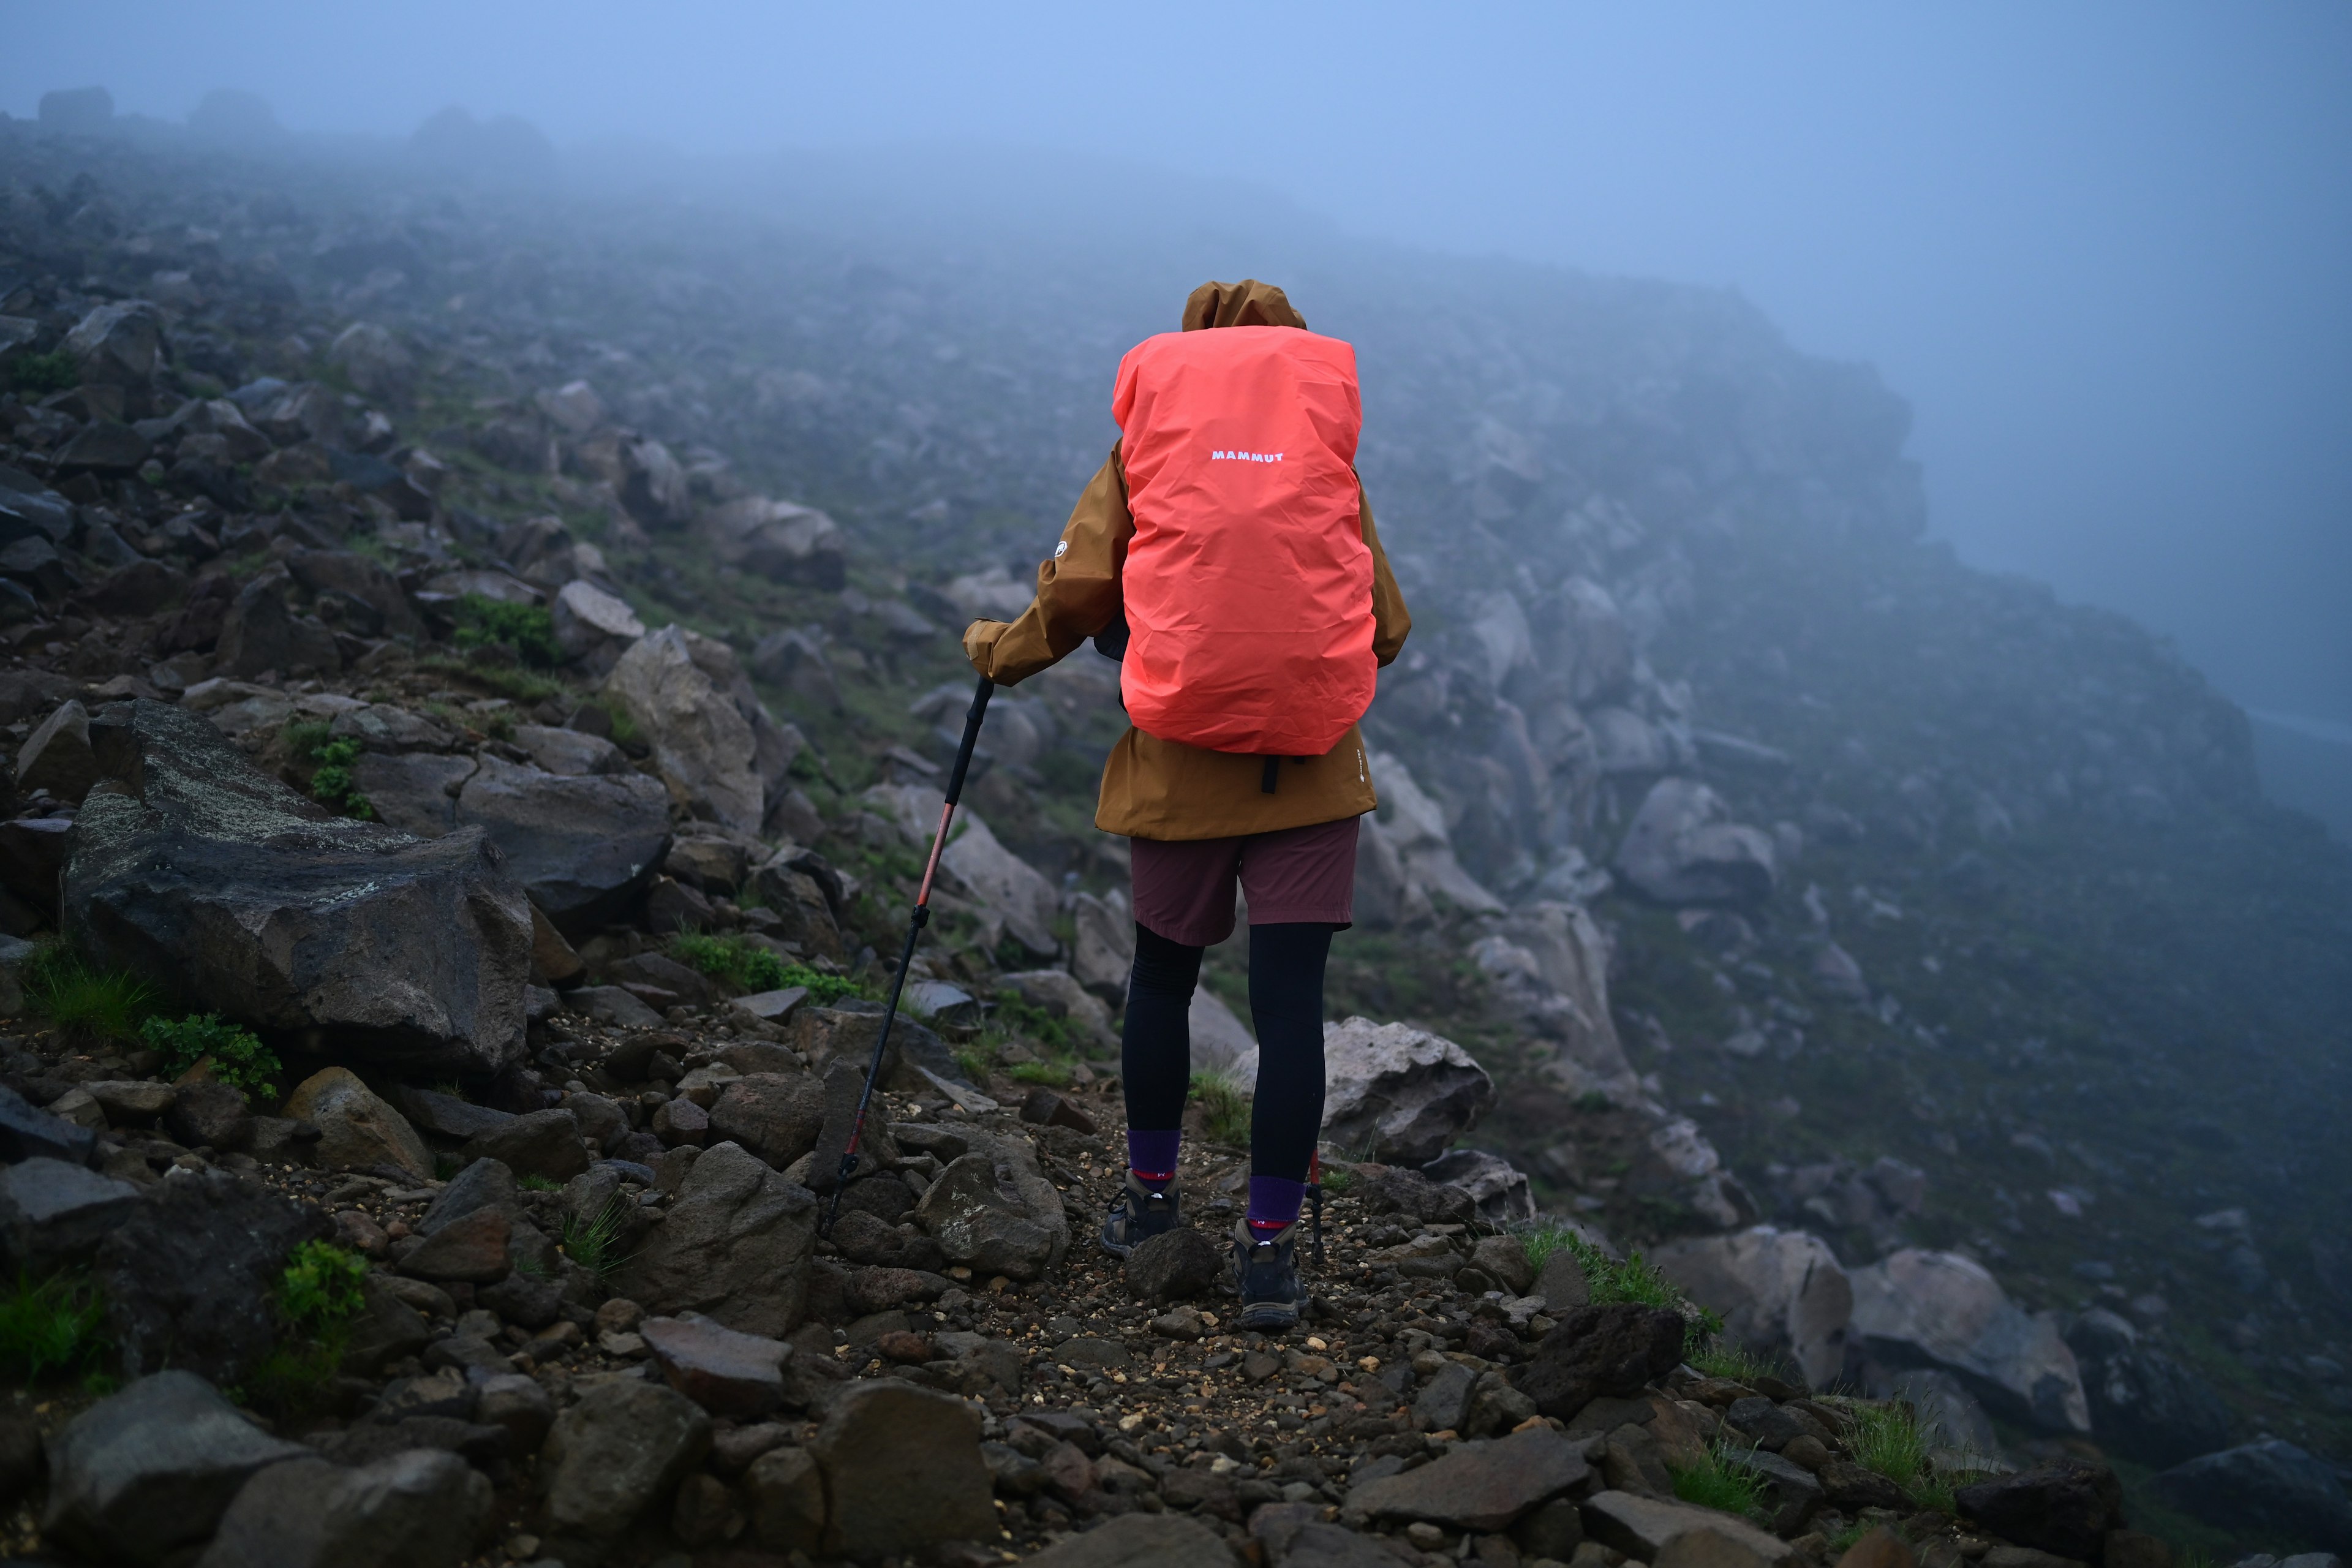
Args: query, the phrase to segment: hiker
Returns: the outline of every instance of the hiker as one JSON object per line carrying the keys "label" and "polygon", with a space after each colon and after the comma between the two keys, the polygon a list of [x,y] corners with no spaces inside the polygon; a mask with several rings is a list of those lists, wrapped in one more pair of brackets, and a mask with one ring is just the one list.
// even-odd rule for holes
{"label": "hiker", "polygon": [[1332,934],[1349,925],[1360,817],[1377,805],[1358,722],[1411,624],[1352,465],[1361,420],[1352,347],[1312,333],[1279,288],[1247,280],[1202,285],[1186,300],[1181,331],[1148,338],[1121,361],[1112,406],[1123,435],[1080,498],[1024,613],[1011,623],[978,619],[965,632],[964,651],[981,675],[1010,686],[1050,666],[1088,640],[1121,663],[1121,695],[1132,725],[1108,753],[1096,826],[1131,839],[1136,951],[1122,1037],[1129,1172],[1100,1237],[1115,1257],[1181,1223],[1177,1157],[1191,1071],[1189,1011],[1205,949],[1233,933],[1237,880],[1249,910],[1249,994],[1260,1058],[1253,1112],[1249,1203],[1232,1240],[1243,1329],[1278,1330],[1296,1324],[1302,1300],[1293,1241],[1323,1119],[1323,978]]}

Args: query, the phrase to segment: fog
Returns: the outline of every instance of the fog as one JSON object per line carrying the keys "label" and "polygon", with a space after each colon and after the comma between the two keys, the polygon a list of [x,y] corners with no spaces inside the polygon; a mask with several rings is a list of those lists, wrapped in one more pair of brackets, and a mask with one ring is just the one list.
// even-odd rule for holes
{"label": "fog", "polygon": [[[1754,300],[1806,351],[1873,363],[1912,404],[1936,531],[1975,564],[2025,574],[2166,632],[2221,689],[2327,763],[2352,719],[2352,13],[2339,5],[1956,7],[1938,16],[1867,7],[1277,6],[1222,15],[1192,7],[676,6],[410,4],[390,12],[260,5],[202,7],[118,4],[17,10],[0,79],[0,109],[30,115],[44,89],[103,82],[121,112],[179,119],[215,86],[258,91],[295,132],[400,138],[446,105],[528,119],[582,164],[789,156],[845,214],[913,168],[944,172],[892,197],[903,218],[961,189],[968,209],[1016,216],[1022,194],[1113,246],[1150,231],[1154,205],[1178,199],[1280,258],[1301,233],[1330,233],[1726,287]],[[1267,271],[1237,243],[1233,269]]]}

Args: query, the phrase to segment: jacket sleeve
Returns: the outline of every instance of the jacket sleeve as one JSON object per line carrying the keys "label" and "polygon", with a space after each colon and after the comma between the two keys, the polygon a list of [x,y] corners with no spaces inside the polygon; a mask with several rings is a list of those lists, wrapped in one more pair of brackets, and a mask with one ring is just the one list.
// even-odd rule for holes
{"label": "jacket sleeve", "polygon": [[1117,444],[1079,499],[1052,557],[1039,564],[1034,599],[1013,622],[976,619],[964,633],[963,648],[974,670],[1000,685],[1012,686],[1054,664],[1111,624],[1120,610],[1119,575],[1134,527],[1118,447]]}
{"label": "jacket sleeve", "polygon": [[1412,619],[1386,554],[1379,540],[1372,511],[1359,479],[1361,535],[1372,556],[1374,574],[1372,595],[1375,629],[1373,647],[1379,667],[1385,668],[1396,659],[1412,628]]}

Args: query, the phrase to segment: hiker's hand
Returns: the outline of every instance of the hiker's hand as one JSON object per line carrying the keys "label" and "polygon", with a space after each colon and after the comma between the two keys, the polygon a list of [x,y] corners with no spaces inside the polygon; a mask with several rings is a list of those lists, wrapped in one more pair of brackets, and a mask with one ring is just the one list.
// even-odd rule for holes
{"label": "hiker's hand", "polygon": [[997,642],[1008,626],[1008,623],[985,618],[973,620],[963,634],[962,646],[966,657],[977,674],[992,677],[991,656]]}

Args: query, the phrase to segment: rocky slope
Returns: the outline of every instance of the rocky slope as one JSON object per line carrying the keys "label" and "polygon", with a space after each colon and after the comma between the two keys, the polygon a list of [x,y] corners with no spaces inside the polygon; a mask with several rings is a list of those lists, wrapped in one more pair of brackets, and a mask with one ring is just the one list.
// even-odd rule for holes
{"label": "rocky slope", "polygon": [[[0,583],[16,807],[0,833],[13,999],[4,1231],[27,1300],[94,1290],[115,1397],[20,1404],[10,1478],[44,1549],[138,1561],[293,1539],[321,1562],[373,1533],[423,1560],[793,1552],[870,1558],[958,1540],[1025,1552],[1108,1517],[1053,1552],[1539,1559],[1830,1558],[1876,1519],[1940,1562],[2162,1561],[2131,1516],[2194,1546],[2346,1544],[2342,1153],[2320,1119],[2340,1101],[2352,875],[2314,827],[2255,798],[2243,719],[2142,634],[1925,549],[1899,405],[1865,372],[1803,360],[1735,300],[1629,283],[1374,258],[1296,283],[1311,319],[1365,350],[1368,481],[1418,621],[1370,720],[1383,805],[1360,865],[1361,923],[1334,954],[1332,1250],[1308,1330],[1284,1346],[1227,1335],[1195,1240],[1117,1274],[1087,1244],[1116,1169],[1115,1016],[1126,957],[1122,846],[1089,827],[1093,766],[1118,722],[1114,667],[1087,652],[999,702],[889,1081],[890,1136],[814,1234],[964,694],[954,627],[1019,605],[1027,568],[1108,438],[1098,394],[1118,349],[1158,325],[1084,256],[1048,302],[1018,286],[1031,258],[869,253],[728,205],[478,190],[393,162],[242,153],[65,108],[51,126],[0,125]],[[1189,1169],[1213,1224],[1238,1178],[1227,1092],[1205,1101]],[[1890,1394],[1929,1414],[1938,1468],[1863,1463]],[[1726,1330],[1721,1342],[1609,1296],[1674,1291],[1609,1259],[1637,1245]],[[1196,1065],[1246,1090],[1252,1044],[1214,994],[1196,1010]],[[1748,1525],[1669,1504],[1729,1468],[1747,1479]],[[131,1504],[194,1466],[206,1503],[159,1524]],[[1949,1483],[2043,1460],[1998,1496]],[[176,1423],[198,1436],[159,1458],[137,1436]]]}

